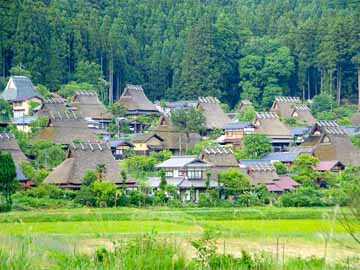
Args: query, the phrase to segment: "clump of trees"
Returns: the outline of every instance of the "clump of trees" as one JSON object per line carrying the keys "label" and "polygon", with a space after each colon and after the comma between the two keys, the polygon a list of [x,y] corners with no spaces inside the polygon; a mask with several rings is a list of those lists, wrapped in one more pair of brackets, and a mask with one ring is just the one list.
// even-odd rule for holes
{"label": "clump of trees", "polygon": [[15,192],[17,184],[16,179],[16,170],[14,161],[9,153],[4,153],[0,152],[0,211],[10,211],[12,207],[12,196]]}
{"label": "clump of trees", "polygon": [[268,153],[272,151],[272,145],[270,140],[266,135],[260,134],[252,134],[250,135],[245,135],[243,141],[242,140],[243,145],[243,149],[235,149],[235,155],[238,160],[241,159],[259,159],[266,155]]}

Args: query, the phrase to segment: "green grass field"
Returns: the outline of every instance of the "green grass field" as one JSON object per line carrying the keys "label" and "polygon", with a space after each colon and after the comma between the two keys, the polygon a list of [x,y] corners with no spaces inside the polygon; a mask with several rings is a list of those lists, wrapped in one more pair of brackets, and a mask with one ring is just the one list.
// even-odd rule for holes
{"label": "green grass field", "polygon": [[[24,212],[15,212],[0,214],[0,248],[12,249],[29,240],[34,249],[51,250],[55,248],[67,252],[71,252],[76,249],[80,252],[93,252],[101,246],[111,247],[115,241],[125,241],[138,235],[153,234],[181,242],[189,256],[194,256],[194,252],[189,245],[189,240],[199,238],[205,230],[210,230],[217,235],[219,249],[238,256],[243,249],[256,254],[263,252],[270,254],[281,251],[286,256],[298,256],[305,257],[314,256],[321,257],[325,252],[332,262],[357,257],[360,249],[346,232],[342,224],[340,211],[334,220],[334,209],[328,208],[230,208],[226,209],[212,208],[177,209],[161,208],[137,209],[128,208],[106,209],[85,209],[74,209],[43,210]],[[360,231],[360,224],[353,225]]]}

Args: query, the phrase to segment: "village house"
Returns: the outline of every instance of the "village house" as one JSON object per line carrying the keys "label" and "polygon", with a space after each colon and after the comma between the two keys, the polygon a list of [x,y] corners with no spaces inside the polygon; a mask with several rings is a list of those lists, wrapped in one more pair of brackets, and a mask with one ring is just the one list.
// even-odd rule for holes
{"label": "village house", "polygon": [[70,111],[71,106],[70,108],[67,104],[65,99],[60,97],[55,98],[51,97],[53,98],[45,98],[43,99],[43,103],[38,107],[40,108],[36,108],[35,114],[38,116],[45,116],[50,117],[51,113],[53,114],[58,113],[62,113]]}
{"label": "village house", "polygon": [[334,121],[319,121],[314,125],[310,131],[307,139],[304,143],[305,146],[312,146],[314,149],[314,155],[322,161],[336,160],[340,162],[345,165],[349,165],[360,166],[360,153],[352,143],[350,138],[345,131]]}
{"label": "village house", "polygon": [[320,161],[314,168],[315,171],[320,172],[329,172],[338,173],[344,170],[346,166],[339,161],[335,160],[330,160],[328,161]]}
{"label": "village house", "polygon": [[249,107],[253,107],[253,105],[251,101],[247,100],[241,100],[238,107],[238,111],[241,112],[245,110],[245,108]]}
{"label": "village house", "polygon": [[13,118],[15,119],[11,122],[16,126],[17,130],[27,133],[31,132],[31,123],[32,123],[38,119],[38,116],[35,115],[27,116],[24,115],[24,116],[17,118]]}
{"label": "village house", "polygon": [[151,132],[146,133],[138,134],[137,134],[133,137],[131,141],[134,145],[134,150],[136,154],[141,155],[147,155],[151,153],[152,152],[157,152],[161,151],[165,149],[164,144],[164,139],[155,133]]}
{"label": "village house", "polygon": [[14,118],[17,118],[29,115],[31,114],[32,104],[40,103],[41,105],[43,97],[37,92],[31,81],[28,77],[22,76],[11,76],[4,91],[0,94],[0,98],[1,98],[7,101],[12,105]]}
{"label": "village house", "polygon": [[180,155],[186,151],[186,150],[194,147],[196,143],[200,142],[201,138],[200,134],[193,132],[188,133],[182,132],[174,125],[169,117],[163,116],[160,119],[159,125],[155,128],[153,132],[163,139],[164,148],[171,151],[173,155]]}
{"label": "village house", "polygon": [[95,92],[89,91],[77,91],[73,98],[72,106],[77,109],[80,114],[84,116],[85,120],[91,123],[96,128],[103,129],[108,126],[112,119],[112,115],[100,100],[98,96]]}
{"label": "village house", "polygon": [[127,115],[139,115],[155,113],[158,114],[159,112],[156,107],[146,96],[142,87],[143,86],[137,85],[133,85],[127,84],[119,100],[117,101],[120,105],[124,106],[127,110]]}
{"label": "village house", "polygon": [[286,119],[287,118],[291,118],[294,110],[294,106],[300,104],[301,102],[300,98],[296,97],[280,96],[276,96],[270,111],[277,114],[280,118]]}
{"label": "village house", "polygon": [[27,186],[31,186],[31,183],[29,179],[25,176],[20,167],[21,163],[29,160],[27,158],[21,150],[18,144],[14,135],[15,134],[9,133],[0,133],[0,150],[1,152],[10,153],[15,164],[16,170],[16,178],[22,185]]}
{"label": "village house", "polygon": [[93,142],[97,141],[95,134],[88,128],[87,123],[84,119],[79,113],[72,111],[64,112],[59,112],[55,113],[49,112],[50,117],[49,118],[48,125],[36,136],[35,141],[43,140],[47,140],[51,141],[56,144],[69,145],[74,141]]}
{"label": "village house", "polygon": [[240,148],[241,146],[242,141],[245,135],[253,134],[255,131],[255,127],[252,123],[248,122],[231,122],[233,123],[229,123],[224,126],[224,135],[221,136],[217,141],[221,144],[230,145],[235,148]]}
{"label": "village house", "polygon": [[225,113],[222,109],[220,105],[220,101],[215,97],[199,97],[196,109],[202,113],[205,118],[205,128],[209,131],[213,129],[223,129],[225,125],[231,122],[231,120]]}
{"label": "village house", "polygon": [[284,151],[289,145],[292,141],[292,136],[291,131],[285,124],[281,122],[277,114],[270,112],[261,112],[256,114],[256,118],[254,122],[255,129],[255,133],[263,134],[270,138],[272,143],[273,149],[275,151]]}
{"label": "village house", "polygon": [[279,176],[276,172],[276,168],[272,164],[268,163],[254,163],[250,165],[245,169],[250,180],[250,185],[255,186],[261,184],[265,185],[265,186],[269,192],[280,193],[292,190],[300,186],[300,184],[295,181],[290,177],[286,175]]}
{"label": "village house", "polygon": [[[206,172],[208,172],[211,166],[206,162],[194,156],[175,156],[161,163],[156,165],[156,168],[160,170],[161,169],[165,171],[167,184],[173,185],[178,189],[180,197],[182,201],[193,201],[198,202],[201,193],[206,191]],[[149,178],[149,182],[150,186],[154,189],[158,189],[160,184],[160,177],[153,177]],[[219,186],[217,182],[210,180],[209,185],[210,188],[215,188]]]}
{"label": "village house", "polygon": [[239,167],[239,163],[234,155],[234,154],[231,148],[223,147],[206,147],[202,149],[202,151],[200,157],[201,160],[207,162],[211,166],[209,170],[211,174],[211,178],[213,179],[217,179],[218,174],[225,171],[229,169],[240,169]]}
{"label": "village house", "polygon": [[[47,176],[44,181],[45,184],[54,184],[62,188],[76,189],[80,189],[83,178],[88,170],[96,171],[97,165],[105,165],[106,170],[105,171],[104,180],[109,181],[115,184],[119,187],[122,185],[122,181],[121,177],[119,164],[115,160],[112,154],[110,145],[106,143],[72,143],[69,147],[66,159]],[[136,184],[134,180],[132,180],[128,177],[127,183],[128,188],[134,188]]]}
{"label": "village house", "polygon": [[296,104],[293,106],[293,110],[291,114],[291,118],[293,118],[297,120],[306,124],[307,125],[311,126],[317,122],[317,121],[313,115],[312,114],[310,109],[307,105],[301,104]]}
{"label": "village house", "polygon": [[119,140],[112,140],[108,141],[109,144],[111,148],[112,153],[116,161],[117,160],[123,160],[125,157],[126,159],[126,154],[127,152],[131,152],[134,148],[136,146],[132,143],[126,140],[122,139],[117,139]]}

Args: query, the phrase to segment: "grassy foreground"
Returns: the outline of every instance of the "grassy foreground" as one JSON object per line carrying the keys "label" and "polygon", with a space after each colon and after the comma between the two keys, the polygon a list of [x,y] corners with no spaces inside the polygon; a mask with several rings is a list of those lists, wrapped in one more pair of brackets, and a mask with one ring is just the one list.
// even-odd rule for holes
{"label": "grassy foreground", "polygon": [[[44,210],[25,212],[15,212],[0,214],[0,269],[75,269],[178,269],[160,260],[149,268],[142,265],[137,265],[126,267],[117,250],[117,245],[126,243],[126,250],[131,249],[135,254],[120,255],[139,261],[145,258],[132,249],[134,245],[144,246],[143,240],[145,236],[154,235],[150,245],[166,248],[158,243],[166,243],[167,249],[158,252],[168,252],[184,261],[180,269],[190,269],[194,263],[197,269],[242,269],[238,260],[245,258],[242,249],[251,254],[254,265],[266,259],[268,266],[258,266],[244,269],[293,269],[359,269],[359,249],[345,231],[341,223],[341,215],[334,215],[334,209],[326,208],[239,208],[219,209],[215,208],[197,209],[171,209],[165,208],[143,209],[122,208],[114,209],[75,209]],[[191,243],[202,236],[206,231],[211,231],[216,236],[213,242],[218,254],[227,254],[237,259],[226,268],[223,261],[220,268],[212,267],[200,264],[202,268],[197,260],[199,253]],[[100,249],[113,259],[105,264],[96,261]],[[63,261],[78,261],[79,265],[68,263],[62,265]],[[294,267],[293,263],[295,259],[301,260]],[[140,251],[152,257],[151,252]],[[14,267],[19,262],[22,268]],[[25,253],[18,258],[19,251]],[[360,224],[355,224],[356,228],[360,229]],[[29,262],[20,262],[29,258]]]}

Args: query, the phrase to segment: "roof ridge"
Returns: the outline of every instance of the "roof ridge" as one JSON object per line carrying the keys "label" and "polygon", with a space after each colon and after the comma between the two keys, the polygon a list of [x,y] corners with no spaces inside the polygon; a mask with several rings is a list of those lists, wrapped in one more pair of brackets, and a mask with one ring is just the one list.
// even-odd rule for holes
{"label": "roof ridge", "polygon": [[209,147],[205,147],[201,150],[207,154],[215,154],[213,155],[220,154],[233,154],[233,153],[232,149],[222,146],[207,146]]}
{"label": "roof ridge", "polygon": [[299,97],[291,96],[276,96],[275,99],[275,101],[282,102],[294,103],[298,103],[302,101],[300,99]]}
{"label": "roof ridge", "polygon": [[272,112],[256,112],[256,118],[261,119],[272,119],[279,118],[277,114]]}
{"label": "roof ridge", "polygon": [[0,132],[0,140],[6,140],[15,139],[15,135],[11,132]]}
{"label": "roof ridge", "polygon": [[78,90],[80,91],[76,91],[75,95],[78,96],[98,96],[96,92],[97,91],[92,90],[88,91],[89,90]]}
{"label": "roof ridge", "polygon": [[212,103],[216,104],[220,103],[220,102],[217,97],[213,97],[209,96],[205,97],[200,96],[199,98],[198,96],[198,101],[202,103]]}
{"label": "roof ridge", "polygon": [[93,152],[99,150],[97,151],[102,151],[106,149],[110,150],[111,149],[110,145],[106,142],[98,142],[100,143],[94,142],[72,142],[70,146],[71,149],[77,151],[77,150],[81,151],[85,151],[89,150]]}
{"label": "roof ridge", "polygon": [[142,85],[127,84],[126,85],[125,89],[129,89],[141,91],[144,91],[143,87],[142,86]]}

